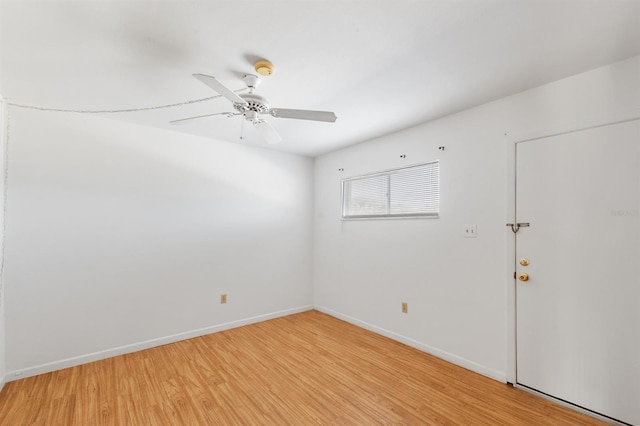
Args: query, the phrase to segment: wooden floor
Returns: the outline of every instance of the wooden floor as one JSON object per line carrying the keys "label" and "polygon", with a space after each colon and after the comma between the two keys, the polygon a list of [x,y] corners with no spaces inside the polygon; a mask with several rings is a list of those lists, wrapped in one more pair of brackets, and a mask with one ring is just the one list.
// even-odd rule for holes
{"label": "wooden floor", "polygon": [[275,425],[339,424],[344,425],[398,424],[421,425],[594,425],[600,422],[506,385],[453,365],[414,349],[315,311],[294,315],[8,383],[0,394],[0,425],[211,425],[230,424]]}

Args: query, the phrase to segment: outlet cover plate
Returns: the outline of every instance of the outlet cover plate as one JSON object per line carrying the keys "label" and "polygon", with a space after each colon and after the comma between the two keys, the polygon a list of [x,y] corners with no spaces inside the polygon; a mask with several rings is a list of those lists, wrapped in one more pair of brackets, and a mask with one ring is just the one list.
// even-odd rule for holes
{"label": "outlet cover plate", "polygon": [[473,224],[475,225],[464,225],[464,238],[477,238],[477,225]]}

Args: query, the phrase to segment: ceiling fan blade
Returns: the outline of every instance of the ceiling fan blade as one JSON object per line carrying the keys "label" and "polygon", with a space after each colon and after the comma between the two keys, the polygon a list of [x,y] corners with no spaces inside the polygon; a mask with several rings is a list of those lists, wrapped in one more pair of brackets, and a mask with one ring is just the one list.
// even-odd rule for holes
{"label": "ceiling fan blade", "polygon": [[229,89],[214,77],[202,74],[193,74],[193,76],[211,88],[215,91],[229,100],[234,103],[247,104],[247,102],[239,96],[236,93]]}
{"label": "ceiling fan blade", "polygon": [[272,116],[280,118],[284,118],[299,119],[316,121],[331,122],[335,122],[337,118],[334,112],[291,109],[272,108],[269,112]]}
{"label": "ceiling fan blade", "polygon": [[220,113],[216,113],[197,116],[180,119],[170,121],[170,123],[176,125],[180,125],[185,124],[193,120],[204,118],[212,116],[225,115],[230,116],[235,115],[239,115],[239,114],[228,112],[224,112]]}
{"label": "ceiling fan blade", "polygon": [[263,120],[261,120],[254,123],[254,126],[265,140],[270,144],[278,143],[282,141],[281,137],[269,123]]}

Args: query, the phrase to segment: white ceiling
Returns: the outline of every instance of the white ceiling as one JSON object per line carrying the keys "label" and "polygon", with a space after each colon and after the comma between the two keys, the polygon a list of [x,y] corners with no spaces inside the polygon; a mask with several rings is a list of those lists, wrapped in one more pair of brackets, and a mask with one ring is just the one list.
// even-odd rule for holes
{"label": "white ceiling", "polygon": [[[268,148],[315,156],[635,55],[640,54],[640,0],[229,0],[119,1],[1,0],[0,94],[13,103],[52,108],[82,110],[117,110],[159,106],[216,96],[212,90],[191,76],[192,72],[213,75],[234,91],[245,87],[239,76],[250,71],[256,59],[266,58],[276,65],[275,75],[263,78],[257,93],[267,97],[272,107],[329,110],[338,115],[336,124],[274,118],[268,119],[285,141]],[[218,98],[205,102],[148,111],[101,115],[116,119],[245,144],[267,146],[250,126],[245,126],[245,140],[239,140],[242,119],[217,116],[178,126],[168,124],[171,119],[231,110],[227,99]]]}

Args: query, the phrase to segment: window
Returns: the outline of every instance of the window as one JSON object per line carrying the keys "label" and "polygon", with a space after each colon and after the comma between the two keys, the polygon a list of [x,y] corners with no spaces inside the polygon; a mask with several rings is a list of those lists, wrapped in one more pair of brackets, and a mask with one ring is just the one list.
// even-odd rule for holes
{"label": "window", "polygon": [[342,180],[342,219],[383,218],[410,217],[439,217],[439,165],[438,161],[429,163],[355,177]]}

